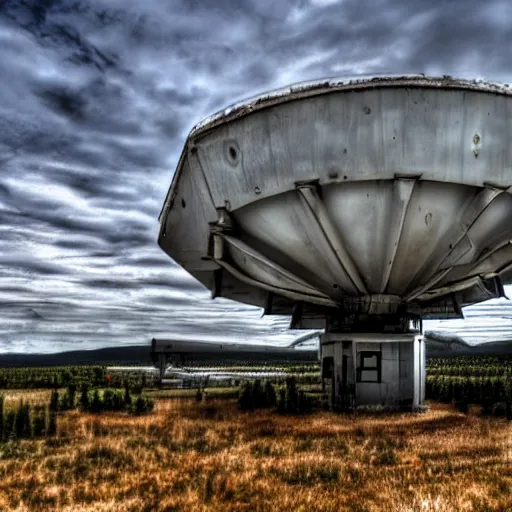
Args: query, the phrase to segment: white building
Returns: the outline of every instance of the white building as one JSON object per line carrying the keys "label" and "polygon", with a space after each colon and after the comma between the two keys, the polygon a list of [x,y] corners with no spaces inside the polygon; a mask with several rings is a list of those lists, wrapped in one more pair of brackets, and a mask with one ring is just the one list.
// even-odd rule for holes
{"label": "white building", "polygon": [[425,397],[425,345],[422,336],[417,333],[385,335],[381,334],[355,334],[327,333],[321,337],[322,378],[331,407],[343,409],[361,405],[377,405],[387,407],[398,407],[413,408],[421,405]]}

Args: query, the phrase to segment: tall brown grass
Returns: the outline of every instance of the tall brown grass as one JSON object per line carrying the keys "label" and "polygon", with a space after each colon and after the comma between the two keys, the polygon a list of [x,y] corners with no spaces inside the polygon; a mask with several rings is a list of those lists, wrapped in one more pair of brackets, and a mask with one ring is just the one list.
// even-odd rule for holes
{"label": "tall brown grass", "polygon": [[271,411],[239,412],[234,400],[219,400],[197,403],[192,399],[158,400],[155,412],[146,417],[133,417],[120,413],[96,416],[73,411],[60,417],[57,437],[0,445],[0,510],[133,511],[354,511],[512,511],[512,430],[504,419],[482,418],[474,414],[463,415],[446,406],[435,406],[428,413],[395,415],[344,415],[322,412],[300,417],[280,416]]}

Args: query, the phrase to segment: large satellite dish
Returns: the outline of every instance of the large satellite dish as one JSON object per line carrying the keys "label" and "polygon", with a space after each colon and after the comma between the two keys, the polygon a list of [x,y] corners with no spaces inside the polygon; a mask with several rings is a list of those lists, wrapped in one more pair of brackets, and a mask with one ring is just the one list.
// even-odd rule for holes
{"label": "large satellite dish", "polygon": [[429,317],[459,316],[461,306],[502,295],[502,279],[512,267],[512,106],[509,88],[495,84],[417,76],[354,80],[329,80],[296,85],[232,106],[197,125],[189,135],[162,212],[159,243],[163,250],[217,295],[266,308],[268,312],[291,314],[294,303],[307,304],[303,312],[342,307],[351,310],[403,310]]}
{"label": "large satellite dish", "polygon": [[326,80],[296,85],[237,104],[201,122],[190,132],[161,214],[160,247],[210,290],[213,294],[264,308],[266,313],[291,315],[291,327],[326,328],[327,332],[407,332],[411,319],[460,317],[463,306],[504,295],[503,285],[512,277],[512,99],[508,86],[447,78],[411,76],[347,80]]}

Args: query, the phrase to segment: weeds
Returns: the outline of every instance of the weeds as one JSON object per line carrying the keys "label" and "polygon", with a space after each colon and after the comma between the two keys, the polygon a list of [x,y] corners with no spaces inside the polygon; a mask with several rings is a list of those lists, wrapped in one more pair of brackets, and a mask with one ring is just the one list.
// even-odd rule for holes
{"label": "weeds", "polygon": [[[42,439],[32,438],[0,444],[0,510],[54,510],[58,511],[85,510],[126,512],[139,510],[207,512],[220,511],[356,511],[363,512],[419,510],[509,510],[512,502],[511,441],[510,425],[503,419],[461,414],[449,405],[434,405],[431,411],[421,415],[350,415],[316,412],[298,417],[264,408],[249,414],[239,411],[236,398],[196,402],[193,395],[188,398],[158,400],[153,414],[138,416],[105,411],[96,414],[80,409],[56,413],[59,419],[56,435]],[[12,410],[8,406],[4,412],[4,425]],[[82,389],[76,395],[76,403],[81,403]]]}

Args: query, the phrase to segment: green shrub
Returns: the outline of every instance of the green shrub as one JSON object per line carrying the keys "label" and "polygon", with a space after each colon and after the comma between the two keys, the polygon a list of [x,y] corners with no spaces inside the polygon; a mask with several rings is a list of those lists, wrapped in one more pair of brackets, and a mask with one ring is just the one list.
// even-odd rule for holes
{"label": "green shrub", "polygon": [[260,380],[255,380],[252,385],[252,398],[255,409],[263,408],[267,407],[266,400],[266,396]]}
{"label": "green shrub", "polygon": [[104,391],[101,403],[101,410],[113,412],[114,411],[121,411],[126,409],[126,406],[124,392],[120,390],[108,389]]}
{"label": "green shrub", "polygon": [[[427,366],[426,393],[427,398],[438,400],[447,403],[453,402],[458,409],[465,412],[470,404],[478,404],[482,406],[482,415],[506,415],[512,416],[512,412],[506,404],[512,402],[512,356],[461,356],[449,358],[429,358]],[[500,403],[504,403],[504,406],[495,406]]]}
{"label": "green shrub", "polygon": [[59,411],[59,403],[60,399],[58,390],[54,389],[52,392],[50,400],[50,406],[49,404],[50,411],[55,412]]}
{"label": "green shrub", "polygon": [[100,413],[102,410],[102,401],[98,390],[96,388],[93,393],[92,399],[90,403],[90,412],[95,413]]}
{"label": "green shrub", "polygon": [[108,380],[108,387],[122,389],[127,381],[131,389],[145,387],[148,381],[153,379],[147,376],[145,371],[127,373],[123,372],[114,372],[107,380],[106,367],[81,365],[79,366],[66,366],[23,368],[0,368],[0,389],[33,389],[38,388],[57,389],[74,385],[77,390],[81,389],[82,384],[86,383],[93,387],[103,387]]}
{"label": "green shrub", "polygon": [[143,396],[138,396],[130,412],[134,414],[139,415],[145,414],[153,411],[154,407],[154,402],[152,399],[141,397]]}
{"label": "green shrub", "polygon": [[241,410],[250,410],[274,407],[276,404],[276,395],[274,387],[270,382],[267,382],[264,388],[260,380],[256,380],[253,382],[246,382],[243,386],[240,393],[238,403]]}
{"label": "green shrub", "polygon": [[312,410],[313,404],[312,399],[305,394],[303,390],[299,390],[297,387],[296,381],[294,377],[290,377],[286,379],[286,388],[280,392],[280,397],[278,405],[278,412],[282,413],[299,414],[308,412]]}
{"label": "green shrub", "polygon": [[115,393],[112,389],[108,389],[104,391],[102,399],[102,410],[105,411],[112,411],[116,410],[116,398]]}
{"label": "green shrub", "polygon": [[16,412],[14,429],[16,438],[21,439],[30,437],[31,433],[30,410],[29,405],[21,401]]}
{"label": "green shrub", "polygon": [[283,414],[286,412],[286,389],[280,389],[279,392],[278,409],[278,413]]}
{"label": "green shrub", "polygon": [[50,437],[56,435],[57,431],[57,413],[54,411],[50,411],[49,414],[47,433]]}
{"label": "green shrub", "polygon": [[124,385],[124,402],[126,406],[130,407],[132,404],[132,399],[128,382],[125,382]]}
{"label": "green shrub", "polygon": [[250,382],[246,382],[243,386],[238,400],[238,404],[240,409],[245,410],[253,410],[254,406],[252,392],[252,385]]}
{"label": "green shrub", "polygon": [[90,409],[89,391],[89,387],[85,382],[82,386],[81,390],[80,403],[82,410],[86,411]]}
{"label": "green shrub", "polygon": [[[47,433],[46,418],[46,408],[39,406],[32,406],[29,404],[21,401],[16,408],[12,408],[7,411],[3,411],[3,417],[0,441],[4,442],[10,440],[31,438],[32,436],[39,437],[43,436]],[[56,411],[52,414],[56,415]]]}
{"label": "green shrub", "polygon": [[68,385],[67,390],[66,396],[67,402],[67,409],[71,409],[75,408],[76,396],[77,385],[73,382]]}
{"label": "green shrub", "polygon": [[43,410],[38,410],[34,411],[32,425],[33,437],[43,437],[46,433],[46,413],[45,409],[41,409]]}
{"label": "green shrub", "polygon": [[277,397],[274,385],[270,382],[267,381],[265,385],[265,401],[268,407],[273,407],[277,405]]}
{"label": "green shrub", "polygon": [[16,422],[16,411],[13,409],[9,409],[4,415],[4,419],[3,440],[5,441],[16,438],[16,430],[15,426]]}

